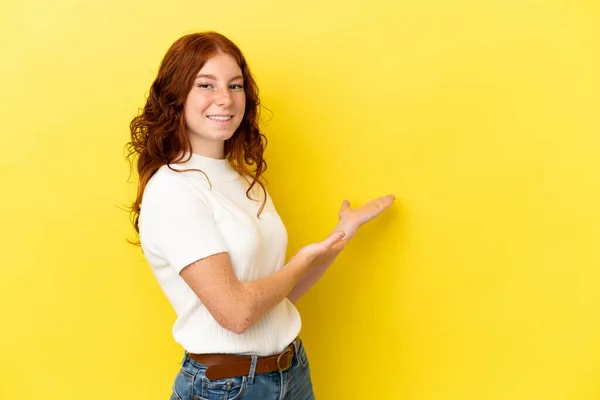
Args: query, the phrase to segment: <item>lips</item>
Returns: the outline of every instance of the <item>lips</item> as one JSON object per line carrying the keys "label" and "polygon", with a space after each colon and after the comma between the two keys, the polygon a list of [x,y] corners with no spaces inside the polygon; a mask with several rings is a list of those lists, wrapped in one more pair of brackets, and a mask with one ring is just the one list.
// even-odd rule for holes
{"label": "lips", "polygon": [[223,122],[225,122],[230,120],[234,117],[231,115],[210,115],[206,117],[214,121]]}

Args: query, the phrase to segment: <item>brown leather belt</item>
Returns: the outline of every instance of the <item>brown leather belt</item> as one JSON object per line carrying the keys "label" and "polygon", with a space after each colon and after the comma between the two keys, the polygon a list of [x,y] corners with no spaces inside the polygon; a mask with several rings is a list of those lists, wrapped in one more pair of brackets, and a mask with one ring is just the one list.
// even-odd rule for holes
{"label": "brown leather belt", "polygon": [[[187,353],[192,360],[207,366],[206,373],[206,377],[210,380],[229,378],[249,375],[251,366],[252,356],[245,356],[221,354],[197,354]],[[294,339],[296,340],[286,347],[281,353],[270,356],[258,357],[255,372],[255,374],[259,374],[277,371],[285,371],[290,368],[293,360],[296,354],[294,343],[298,344],[298,339]]]}

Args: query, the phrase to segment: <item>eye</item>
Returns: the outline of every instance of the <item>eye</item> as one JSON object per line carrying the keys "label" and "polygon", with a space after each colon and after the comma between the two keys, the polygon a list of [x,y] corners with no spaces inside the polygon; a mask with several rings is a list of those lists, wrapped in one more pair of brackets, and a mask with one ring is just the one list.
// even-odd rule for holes
{"label": "eye", "polygon": [[205,89],[209,89],[213,87],[212,86],[210,83],[201,83],[197,84],[197,87]]}
{"label": "eye", "polygon": [[230,84],[229,86],[230,90],[235,90],[237,91],[242,90],[244,89],[243,84]]}

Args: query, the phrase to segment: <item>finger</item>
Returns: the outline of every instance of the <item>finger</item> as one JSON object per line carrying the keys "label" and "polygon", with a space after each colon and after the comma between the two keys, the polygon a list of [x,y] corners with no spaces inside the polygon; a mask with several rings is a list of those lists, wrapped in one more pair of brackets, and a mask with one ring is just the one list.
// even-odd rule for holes
{"label": "finger", "polygon": [[387,196],[382,196],[374,199],[369,203],[386,202],[391,202],[395,201],[395,196],[391,195],[385,195]]}
{"label": "finger", "polygon": [[329,248],[336,244],[338,242],[345,236],[345,232],[341,231],[334,231],[324,240],[319,244],[321,244],[320,248],[324,251]]}
{"label": "finger", "polygon": [[323,241],[311,244],[312,245],[307,246],[302,249],[309,258],[314,258],[328,251],[346,235],[343,231],[334,231],[326,238]]}
{"label": "finger", "polygon": [[375,200],[377,201],[381,201],[386,203],[390,202],[394,202],[396,198],[395,197],[394,195],[385,195],[387,196],[383,196]]}
{"label": "finger", "polygon": [[395,200],[395,196],[391,195],[389,195],[377,199],[373,201],[373,204],[381,211],[382,211],[389,207],[393,204]]}
{"label": "finger", "polygon": [[342,214],[346,212],[350,207],[350,202],[348,200],[344,200],[340,208],[340,212],[338,213]]}
{"label": "finger", "polygon": [[332,246],[332,250],[339,252],[344,249],[347,244],[349,243],[349,239],[344,238],[340,240]]}

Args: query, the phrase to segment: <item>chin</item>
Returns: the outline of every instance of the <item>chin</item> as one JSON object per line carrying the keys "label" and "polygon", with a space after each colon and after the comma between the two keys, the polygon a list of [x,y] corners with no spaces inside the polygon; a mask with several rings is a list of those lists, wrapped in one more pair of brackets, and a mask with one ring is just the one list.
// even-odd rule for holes
{"label": "chin", "polygon": [[232,132],[224,138],[224,140],[228,140],[232,138],[235,134],[237,130],[233,132]]}
{"label": "chin", "polygon": [[225,141],[230,139],[234,136],[235,132],[234,132],[230,134],[222,137],[222,138],[220,139]]}

